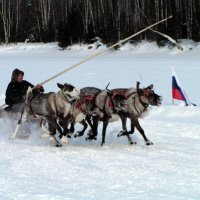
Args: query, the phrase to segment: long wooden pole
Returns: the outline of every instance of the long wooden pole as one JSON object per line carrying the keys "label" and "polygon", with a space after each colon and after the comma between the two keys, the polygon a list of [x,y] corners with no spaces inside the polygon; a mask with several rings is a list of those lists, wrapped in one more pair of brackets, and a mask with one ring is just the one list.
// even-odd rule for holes
{"label": "long wooden pole", "polygon": [[172,18],[172,15],[168,17],[153,24],[147,27],[132,35],[122,40],[115,44],[100,52],[94,54],[79,62],[78,63],[71,66],[57,74],[49,78],[41,83],[41,85],[43,85],[50,81],[67,72],[71,70],[88,61],[98,56],[103,54],[109,50],[128,40],[142,33],[143,32],[144,32],[149,29],[150,29],[155,26],[167,20]]}
{"label": "long wooden pole", "polygon": [[[168,17],[153,24],[147,27],[132,35],[120,41],[104,50],[100,52],[98,52],[77,63],[69,67],[57,74],[40,83],[42,85],[43,85],[50,81],[67,72],[71,70],[88,61],[98,56],[103,54],[109,50],[132,38],[144,32],[149,29],[150,29],[155,26],[167,20],[172,18],[172,15]],[[5,104],[1,106],[1,108],[5,106]]]}

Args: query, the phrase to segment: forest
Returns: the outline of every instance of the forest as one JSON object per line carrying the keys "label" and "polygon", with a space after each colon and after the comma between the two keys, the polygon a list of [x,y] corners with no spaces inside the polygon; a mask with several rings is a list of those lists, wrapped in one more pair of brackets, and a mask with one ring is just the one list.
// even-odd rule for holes
{"label": "forest", "polygon": [[[165,22],[153,29],[170,36],[175,39],[191,39],[195,41],[200,41],[200,0],[0,0],[0,44],[5,44],[21,42],[44,42],[44,43],[57,41],[62,48],[66,47],[75,43],[91,43],[97,37],[101,39],[103,43],[109,45],[126,37],[170,15],[174,15],[172,19]],[[132,42],[139,41],[144,39],[152,41],[162,42],[164,38],[151,30],[149,30],[135,38]]]}

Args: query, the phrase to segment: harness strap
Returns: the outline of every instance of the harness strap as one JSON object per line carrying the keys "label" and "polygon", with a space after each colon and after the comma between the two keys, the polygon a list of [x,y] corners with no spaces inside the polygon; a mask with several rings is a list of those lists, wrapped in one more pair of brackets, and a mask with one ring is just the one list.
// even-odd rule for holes
{"label": "harness strap", "polygon": [[81,98],[77,104],[76,107],[77,108],[83,112],[84,114],[88,114],[87,113],[86,111],[82,109],[82,105],[85,103],[89,103],[93,105],[92,106],[90,110],[92,111],[93,110],[97,107],[96,105],[96,101],[95,101],[97,97],[101,91],[97,92],[93,95],[86,95]]}
{"label": "harness strap", "polygon": [[136,106],[135,95],[133,99],[134,99],[134,107],[139,116],[140,116],[140,112],[138,110]]}
{"label": "harness strap", "polygon": [[112,109],[114,109],[114,104],[112,100],[110,99],[109,103],[109,107]]}
{"label": "harness strap", "polygon": [[[139,95],[139,101],[142,105],[144,108],[144,110],[148,108],[146,107],[150,106],[148,104],[143,102],[140,97]],[[133,99],[134,99],[134,107],[139,116],[140,116],[140,112],[138,110],[136,106],[136,104],[135,95]]]}
{"label": "harness strap", "polygon": [[76,108],[77,108],[83,112],[84,113],[86,112],[82,109],[82,105],[87,102],[94,104],[94,97],[91,95],[86,95],[88,96],[83,96],[83,97],[79,99],[78,103],[76,104]]}
{"label": "harness strap", "polygon": [[[139,90],[140,89],[137,89],[138,97],[139,97],[139,101],[145,109],[146,108],[149,106],[149,104],[142,101],[141,98],[142,94],[140,97]],[[145,98],[146,97],[149,95],[149,91],[145,90],[143,90]]]}
{"label": "harness strap", "polygon": [[82,101],[78,101],[78,103],[74,106],[77,108],[83,113],[86,114],[86,113],[82,108],[82,106],[84,102],[81,100]]}
{"label": "harness strap", "polygon": [[73,99],[72,101],[69,101],[67,97],[70,97],[70,95],[65,95],[61,90],[61,93],[66,101],[70,103],[72,103],[76,100]]}
{"label": "harness strap", "polygon": [[59,114],[57,107],[56,100],[56,96],[54,96],[54,102],[56,115],[57,117]]}
{"label": "harness strap", "polygon": [[97,92],[94,94],[94,107],[98,107],[96,105],[96,100],[97,96],[102,92],[101,90]]}
{"label": "harness strap", "polygon": [[[111,118],[107,115],[106,110],[105,106],[106,108],[106,102],[108,98],[108,97],[107,95],[104,101],[104,105],[103,110],[99,110],[102,111],[104,113],[104,117],[106,120],[106,117]],[[106,116],[105,117],[105,115],[106,115]]]}
{"label": "harness strap", "polygon": [[32,117],[37,118],[33,110],[32,105],[31,106],[32,101],[36,95],[34,94],[29,98],[28,102],[28,106],[30,109],[30,113],[34,116]]}
{"label": "harness strap", "polygon": [[140,95],[137,96],[139,96],[139,100],[142,105],[144,108],[148,108],[149,104],[142,101],[140,97]]}

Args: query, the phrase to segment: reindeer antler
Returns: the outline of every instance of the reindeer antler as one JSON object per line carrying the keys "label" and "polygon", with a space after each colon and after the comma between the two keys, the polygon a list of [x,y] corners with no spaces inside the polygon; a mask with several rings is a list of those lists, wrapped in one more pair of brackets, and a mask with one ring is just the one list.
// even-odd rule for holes
{"label": "reindeer antler", "polygon": [[136,83],[136,90],[138,91],[139,90],[140,82],[138,80]]}
{"label": "reindeer antler", "polygon": [[111,93],[112,91],[108,89],[109,84],[110,86],[110,81],[106,87],[106,90]]}

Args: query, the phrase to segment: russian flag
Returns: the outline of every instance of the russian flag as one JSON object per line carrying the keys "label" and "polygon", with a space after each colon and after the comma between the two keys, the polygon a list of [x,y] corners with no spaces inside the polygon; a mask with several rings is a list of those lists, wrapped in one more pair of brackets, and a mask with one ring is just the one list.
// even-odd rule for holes
{"label": "russian flag", "polygon": [[191,102],[187,96],[175,72],[173,68],[172,77],[172,98],[175,99],[184,101],[186,106],[192,105],[196,106],[195,104],[191,103]]}

